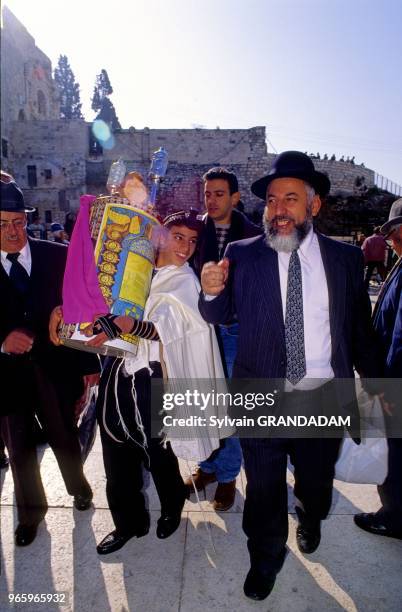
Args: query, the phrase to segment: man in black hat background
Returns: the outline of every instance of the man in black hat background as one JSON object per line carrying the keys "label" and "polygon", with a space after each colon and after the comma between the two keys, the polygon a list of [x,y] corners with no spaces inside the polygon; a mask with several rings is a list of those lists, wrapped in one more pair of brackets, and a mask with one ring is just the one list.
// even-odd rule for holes
{"label": "man in black hat background", "polygon": [[[312,222],[330,188],[329,178],[315,170],[312,160],[302,152],[289,151],[278,156],[268,175],[257,181],[251,187],[253,193],[266,201],[264,217],[265,236],[239,241],[229,245],[220,264],[205,264],[201,276],[202,290],[199,307],[205,319],[214,324],[223,323],[236,312],[239,323],[239,344],[233,372],[234,378],[276,379],[283,392],[279,408],[282,413],[327,414],[356,409],[354,390],[354,365],[363,376],[377,375],[373,332],[370,321],[370,302],[363,283],[363,258],[360,249],[330,239],[314,231]],[[247,480],[243,527],[247,536],[251,567],[244,585],[245,596],[258,600],[268,597],[285,559],[288,523],[286,471],[288,454],[294,466],[296,509],[299,521],[296,534],[298,547],[305,555],[314,552],[320,543],[320,522],[327,517],[331,505],[334,470],[340,443],[340,438],[270,438],[241,439]],[[333,382],[339,378],[351,380],[345,388]]]}
{"label": "man in black hat background", "polygon": [[[375,306],[373,314],[373,322],[384,366],[382,376],[393,380],[385,395],[390,414],[385,414],[388,427],[392,431],[394,414],[400,415],[402,411],[401,391],[402,365],[402,197],[393,203],[391,208],[388,221],[380,228],[382,234],[394,251],[398,258],[383,285]],[[402,539],[402,437],[388,437],[388,473],[385,482],[377,487],[382,505],[376,513],[362,513],[355,515],[354,520],[359,527],[370,533]]]}
{"label": "man in black hat background", "polygon": [[26,546],[35,539],[38,525],[46,514],[47,504],[37,460],[34,433],[35,413],[39,416],[57,460],[68,492],[74,496],[74,505],[80,511],[90,507],[92,491],[84,475],[77,433],[74,423],[74,405],[84,391],[84,374],[92,375],[99,370],[97,358],[64,348],[58,349],[49,342],[48,326],[51,310],[61,302],[61,291],[67,252],[66,247],[45,241],[28,239],[26,212],[33,211],[25,206],[22,192],[13,180],[5,182],[2,174],[1,187],[0,231],[1,245],[0,288],[2,297],[0,307],[0,361],[3,385],[0,419],[0,430],[7,447],[13,476],[19,523],[15,533],[16,545]]}

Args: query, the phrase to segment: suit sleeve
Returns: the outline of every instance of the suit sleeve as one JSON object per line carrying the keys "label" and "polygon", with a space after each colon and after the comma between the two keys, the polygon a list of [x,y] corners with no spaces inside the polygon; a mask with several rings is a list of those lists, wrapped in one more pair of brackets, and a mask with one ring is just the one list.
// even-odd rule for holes
{"label": "suit sleeve", "polygon": [[200,292],[199,302],[198,304],[200,312],[205,321],[214,325],[232,322],[235,312],[233,289],[236,263],[233,254],[233,249],[229,243],[225,251],[224,257],[228,258],[230,262],[228,280],[224,289],[221,294],[220,294],[212,300],[207,301],[204,296],[203,291]]}
{"label": "suit sleeve", "polygon": [[67,247],[56,244],[39,241],[31,247],[32,257],[39,257],[40,266],[43,272],[39,279],[35,279],[35,295],[38,299],[37,331],[43,357],[42,361],[50,362],[54,360],[54,365],[58,367],[60,371],[68,371],[80,378],[88,374],[98,373],[100,369],[100,363],[97,355],[65,347],[55,347],[50,343],[48,327],[51,313],[54,308],[62,303],[62,291],[64,274],[67,256]]}
{"label": "suit sleeve", "polygon": [[[402,403],[400,391],[402,374],[402,301],[401,282],[397,288],[399,295],[395,294],[396,306],[396,315],[394,325],[392,331],[391,341],[388,352],[386,356],[386,374],[389,379],[385,396],[388,401],[396,405],[399,409],[397,413],[399,420],[402,419],[401,409]],[[402,423],[400,420],[400,431],[402,431]]]}
{"label": "suit sleeve", "polygon": [[[399,302],[397,308],[397,312],[394,325],[391,344],[386,359],[387,374],[391,377],[396,378],[402,378],[402,294],[399,286]],[[398,297],[396,297],[396,298],[398,302]]]}
{"label": "suit sleeve", "polygon": [[379,390],[368,379],[380,378],[381,374],[381,367],[377,342],[371,317],[371,302],[364,284],[364,260],[362,251],[356,251],[354,260],[353,269],[350,273],[354,279],[355,294],[356,296],[352,325],[352,353],[354,366],[360,376],[366,380],[365,386],[367,391],[373,393]]}
{"label": "suit sleeve", "polygon": [[384,375],[389,378],[402,378],[402,268],[387,288],[379,309],[375,318],[375,325],[376,333],[382,348],[382,354],[384,362]]}

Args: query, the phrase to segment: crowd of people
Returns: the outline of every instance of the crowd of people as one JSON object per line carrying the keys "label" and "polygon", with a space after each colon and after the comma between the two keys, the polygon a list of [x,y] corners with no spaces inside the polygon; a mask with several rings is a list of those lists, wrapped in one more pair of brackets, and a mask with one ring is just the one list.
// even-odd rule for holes
{"label": "crowd of people", "polygon": [[[280,381],[280,411],[309,414],[331,409],[356,416],[358,403],[335,384],[338,379],[354,380],[356,369],[372,393],[379,393],[387,415],[402,409],[400,397],[370,387],[370,380],[402,377],[402,198],[393,203],[388,220],[374,236],[389,241],[398,259],[384,282],[372,316],[362,249],[327,238],[314,229],[314,221],[331,186],[328,177],[315,169],[311,156],[290,150],[279,155],[266,175],[250,185],[253,193],[265,202],[263,229],[253,225],[237,207],[241,197],[235,174],[224,168],[212,168],[203,176],[206,214],[201,218],[195,211],[177,211],[165,218],[156,256],[156,264],[143,322],[126,315],[101,314],[86,330],[88,345],[94,349],[129,332],[140,338],[136,358],[109,357],[101,363],[96,355],[61,346],[57,331],[62,318],[62,286],[68,246],[28,237],[27,208],[22,191],[9,174],[1,175],[1,366],[7,380],[7,400],[2,402],[0,430],[9,458],[0,442],[0,467],[6,468],[8,460],[12,471],[18,515],[15,545],[30,545],[48,508],[36,456],[35,430],[39,422],[56,457],[65,485],[79,511],[91,506],[92,490],[84,475],[74,412],[86,388],[98,385],[97,415],[102,444],[108,502],[115,527],[96,547],[101,556],[115,552],[132,538],[145,536],[151,527],[143,491],[142,466],[151,472],[162,507],[156,533],[161,540],[171,536],[179,526],[184,502],[193,492],[217,482],[213,504],[216,511],[226,512],[234,503],[237,476],[243,459],[247,482],[243,521],[251,564],[244,585],[244,594],[255,601],[267,598],[287,556],[288,520],[286,472],[288,456],[294,467],[298,547],[303,554],[314,553],[321,541],[321,523],[330,511],[334,474],[343,432],[332,438],[264,437],[238,439],[235,435],[195,441],[192,457],[199,463],[195,474],[183,481],[177,457],[188,457],[189,447],[172,438],[163,442],[151,436],[151,379],[262,379]],[[390,437],[388,476],[379,489],[382,506],[377,513],[355,515],[355,525],[371,533],[402,539],[402,439]],[[370,243],[363,252],[374,252],[377,269],[382,258]]]}
{"label": "crowd of people", "polygon": [[31,221],[27,226],[27,233],[30,238],[47,239],[56,242],[68,245],[72,234],[76,218],[76,212],[70,212],[66,213],[65,218],[64,225],[58,222],[54,222],[50,224],[50,228],[48,229],[47,224],[43,223],[41,217],[35,209],[31,209],[34,211],[31,215]]}
{"label": "crowd of people", "polygon": [[[322,157],[318,151],[316,154],[312,153],[308,154],[306,150],[305,154],[310,156],[311,160],[312,159],[327,161],[336,161],[336,157],[333,153],[331,157],[330,158],[326,152]],[[344,155],[342,155],[339,159],[338,161],[343,162],[349,163],[353,165],[355,164],[355,156],[350,157],[348,156],[347,155],[346,160]],[[364,167],[364,165],[362,162],[361,166]]]}

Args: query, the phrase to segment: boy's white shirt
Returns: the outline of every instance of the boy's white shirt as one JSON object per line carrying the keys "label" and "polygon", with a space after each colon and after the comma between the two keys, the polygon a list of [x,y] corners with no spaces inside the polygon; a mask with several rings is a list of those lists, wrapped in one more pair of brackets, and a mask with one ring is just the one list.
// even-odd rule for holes
{"label": "boy's white shirt", "polygon": [[[180,379],[179,388],[183,392],[183,381],[187,379],[191,389],[190,381],[203,380],[201,391],[214,391],[225,392],[224,374],[214,327],[203,320],[198,308],[200,285],[198,279],[187,262],[182,266],[167,265],[158,270],[152,281],[150,293],[146,303],[144,319],[153,322],[158,332],[163,348],[163,357],[171,389],[171,380]],[[213,451],[219,448],[219,440],[233,432],[227,429],[207,428],[203,427],[199,436],[194,432],[191,440],[168,437],[176,456],[189,460],[200,461],[207,459]],[[149,367],[151,341],[141,340],[136,358],[125,358],[125,369],[129,374],[133,374],[143,367]],[[202,411],[184,406],[179,413],[181,418],[195,414],[207,419],[216,412],[213,407]]]}

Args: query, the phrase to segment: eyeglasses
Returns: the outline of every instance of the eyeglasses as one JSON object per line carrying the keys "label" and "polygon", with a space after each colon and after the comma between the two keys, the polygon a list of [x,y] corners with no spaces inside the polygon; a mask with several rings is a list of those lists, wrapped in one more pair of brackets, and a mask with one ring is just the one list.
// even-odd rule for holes
{"label": "eyeglasses", "polygon": [[393,246],[393,242],[392,238],[395,231],[395,229],[393,229],[384,237],[386,244],[390,247],[392,247]]}
{"label": "eyeglasses", "polygon": [[18,220],[8,221],[0,220],[0,229],[1,231],[5,231],[9,229],[12,225],[16,230],[21,230],[26,228],[27,226],[27,221],[23,219],[16,219]]}

